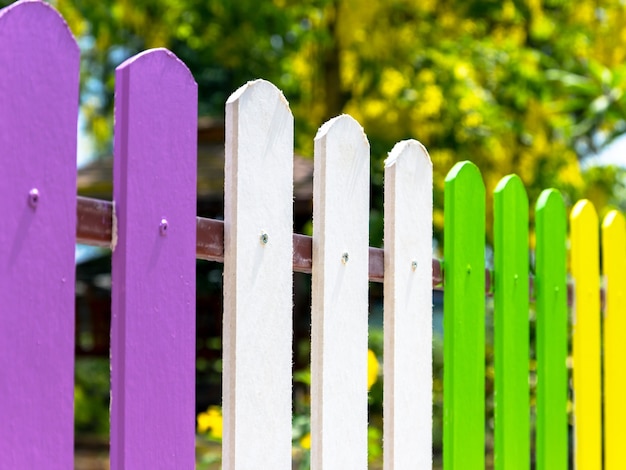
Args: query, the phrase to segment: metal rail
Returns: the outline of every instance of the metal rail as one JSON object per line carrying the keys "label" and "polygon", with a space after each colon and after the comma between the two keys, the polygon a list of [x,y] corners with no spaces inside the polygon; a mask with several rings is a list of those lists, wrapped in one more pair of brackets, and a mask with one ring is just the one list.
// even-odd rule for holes
{"label": "metal rail", "polygon": [[[77,196],[77,243],[108,248],[111,248],[113,229],[113,203],[109,201]],[[219,220],[197,217],[196,258],[224,263],[224,222]],[[300,234],[293,234],[293,272],[310,273],[312,269],[312,237]],[[381,283],[384,281],[384,250],[380,248],[369,247],[369,281]],[[432,287],[438,289],[443,289],[443,269],[441,260],[432,258]],[[487,295],[493,295],[493,273],[485,268],[485,290]],[[568,282],[568,305],[573,306],[573,286]],[[531,276],[530,283],[530,298],[534,300],[534,280]],[[600,292],[602,305],[604,309],[605,293],[603,288]]]}
{"label": "metal rail", "polygon": [[[83,244],[102,247],[110,247],[112,242],[113,228],[113,202],[78,196],[77,201],[77,242]],[[220,262],[224,262],[224,222],[219,220],[197,217],[197,227],[196,258]],[[293,272],[312,273],[312,238],[308,236],[299,234],[293,234]],[[384,249],[369,247],[369,281],[382,283],[384,279]],[[432,259],[432,266],[433,275],[432,280],[433,287],[440,286],[444,280],[440,260]],[[487,291],[490,291],[490,276],[487,270]]]}

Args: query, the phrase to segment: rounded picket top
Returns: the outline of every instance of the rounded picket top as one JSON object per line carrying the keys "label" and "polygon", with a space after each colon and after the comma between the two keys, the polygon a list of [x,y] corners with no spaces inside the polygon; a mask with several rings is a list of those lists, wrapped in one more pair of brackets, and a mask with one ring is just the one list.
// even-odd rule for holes
{"label": "rounded picket top", "polygon": [[624,229],[621,227],[626,227],[626,219],[622,213],[616,210],[610,210],[604,218],[602,224],[602,228],[606,230],[610,230],[614,228],[620,230]]}
{"label": "rounded picket top", "polygon": [[[358,144],[358,139],[362,140],[361,144],[365,144],[369,148],[369,142],[365,133],[361,125],[351,116],[343,113],[342,115],[332,118],[326,122],[319,128],[315,138],[315,142],[321,141],[325,139],[332,139],[336,134],[338,139],[345,139],[346,145],[350,142],[353,144]],[[349,141],[345,138],[349,136],[355,141]]]}
{"label": "rounded picket top", "polygon": [[459,181],[475,181],[480,180],[480,181],[484,189],[484,185],[480,171],[474,163],[470,161],[463,161],[461,162],[457,162],[453,167],[448,173],[445,179],[446,185],[448,182]]}
{"label": "rounded picket top", "polygon": [[[501,211],[506,212],[510,210],[520,214],[527,218],[529,206],[527,192],[520,177],[515,174],[511,174],[502,178],[497,185],[494,191],[494,203],[496,207],[495,213]],[[505,214],[500,214],[501,218]]]}
{"label": "rounded picket top", "polygon": [[19,1],[0,10],[0,65],[3,58],[3,52],[11,52],[23,55],[25,62],[37,62],[30,56],[31,50],[40,48],[47,51],[58,50],[62,56],[66,56],[70,59],[78,60],[79,48],[73,35],[64,19],[52,6],[45,2],[37,0],[33,1]]}
{"label": "rounded picket top", "polygon": [[536,211],[538,215],[542,212],[545,211],[549,212],[558,216],[563,220],[565,216],[565,207],[562,195],[559,191],[553,188],[549,188],[542,191],[536,203]]}
{"label": "rounded picket top", "polygon": [[453,201],[468,203],[472,206],[479,208],[481,213],[484,212],[485,202],[485,186],[479,169],[472,161],[463,161],[455,164],[445,178],[444,207],[449,207],[452,205],[456,205]]}
{"label": "rounded picket top", "polygon": [[494,191],[496,193],[504,191],[523,191],[525,194],[525,188],[521,179],[518,175],[514,174],[510,174],[502,178],[498,183]]}
{"label": "rounded picket top", "polygon": [[278,118],[276,112],[279,106],[293,119],[289,104],[282,91],[269,81],[262,79],[256,79],[245,84],[232,93],[226,102],[226,108],[236,106],[240,113],[248,113],[251,120],[258,121],[262,121],[275,124],[274,120]]}
{"label": "rounded picket top", "polygon": [[154,48],[139,53],[129,58],[116,68],[116,73],[140,73],[146,87],[160,88],[164,85],[168,87],[177,86],[192,86],[197,90],[197,84],[187,65],[172,52],[165,48]]}
{"label": "rounded picket top", "polygon": [[420,142],[414,139],[408,139],[396,143],[384,163],[385,168],[387,168],[397,164],[398,160],[416,161],[421,158],[431,169],[432,167],[432,162],[426,147]]}
{"label": "rounded picket top", "polygon": [[596,210],[592,202],[587,199],[584,199],[577,202],[572,209],[570,216],[571,221],[579,220],[583,225],[589,224],[592,226],[598,226],[598,218]]}

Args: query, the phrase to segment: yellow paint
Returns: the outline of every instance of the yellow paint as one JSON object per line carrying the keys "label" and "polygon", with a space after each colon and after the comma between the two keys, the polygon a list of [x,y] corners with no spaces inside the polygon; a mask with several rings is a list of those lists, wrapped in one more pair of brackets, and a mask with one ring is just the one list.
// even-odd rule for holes
{"label": "yellow paint", "polygon": [[605,411],[604,415],[605,449],[605,470],[620,470],[626,468],[626,425],[626,401],[624,395],[626,388],[626,342],[623,337],[626,330],[626,296],[624,292],[626,288],[626,221],[623,215],[616,211],[611,211],[605,218],[602,226],[603,266],[606,283],[606,299],[604,321],[604,401]]}
{"label": "yellow paint", "polygon": [[601,402],[601,350],[600,327],[600,287],[599,264],[599,235],[598,218],[592,203],[587,200],[580,200],[574,207],[570,216],[571,230],[571,267],[574,284],[575,303],[573,321],[573,351],[574,363],[573,367],[575,438],[575,460],[577,469],[602,469]]}

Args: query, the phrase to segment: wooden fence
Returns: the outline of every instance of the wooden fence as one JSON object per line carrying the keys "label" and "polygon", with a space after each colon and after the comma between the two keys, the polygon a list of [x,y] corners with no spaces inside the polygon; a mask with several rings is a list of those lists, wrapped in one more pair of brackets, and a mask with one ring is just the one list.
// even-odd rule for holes
{"label": "wooden fence", "polygon": [[[313,238],[292,234],[293,118],[286,100],[276,86],[261,80],[243,85],[226,102],[225,222],[196,218],[197,85],[185,65],[166,49],[149,50],[130,59],[117,69],[115,94],[114,203],[76,198],[76,153],[79,86],[79,50],[65,23],[49,5],[38,2],[19,2],[0,11],[0,329],[0,467],[15,469],[68,469],[73,467],[73,426],[75,241],[112,248],[111,415],[111,468],[194,468],[195,257],[224,261],[223,469],[291,469],[292,371],[292,271],[312,272],[312,469],[354,469],[367,467],[367,394],[368,280],[384,282],[384,448],[386,469],[431,468],[431,345],[432,285],[440,283],[440,263],[432,258],[432,166],[424,146],[413,140],[397,143],[385,164],[385,249],[368,248],[369,144],[358,122],[346,115],[323,124],[315,138]],[[444,356],[444,465],[450,469],[482,469],[485,465],[485,292],[493,291],[495,310],[495,468],[529,469],[533,450],[537,469],[560,470],[568,467],[568,309],[566,209],[560,193],[547,189],[536,203],[534,270],[529,274],[529,202],[520,179],[513,175],[502,180],[494,192],[494,271],[485,277],[485,189],[478,168],[468,161],[452,168],[445,185]],[[596,211],[587,200],[574,205],[570,218],[575,458],[578,469],[625,468],[626,411],[625,388],[626,332],[626,227],[623,215],[611,211],[602,224],[605,294],[602,341],[598,225]],[[533,292],[536,321],[536,403],[531,405],[529,389],[529,292]],[[531,447],[531,408],[535,409],[535,443]]]}

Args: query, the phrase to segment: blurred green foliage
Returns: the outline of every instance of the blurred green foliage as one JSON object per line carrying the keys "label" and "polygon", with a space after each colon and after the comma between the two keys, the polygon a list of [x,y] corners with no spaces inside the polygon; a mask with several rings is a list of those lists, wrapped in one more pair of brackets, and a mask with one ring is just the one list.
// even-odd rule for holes
{"label": "blurred green foliage", "polygon": [[[523,179],[533,203],[541,189],[552,186],[562,190],[569,202],[588,196],[602,213],[615,204],[626,210],[623,193],[616,199],[615,185],[625,177],[622,171],[599,169],[582,176],[578,161],[592,155],[626,130],[626,37],[622,26],[626,21],[626,6],[619,0],[439,0],[307,0],[239,1],[205,0],[116,0],[105,3],[89,0],[57,0],[52,2],[66,18],[82,49],[82,108],[101,151],[110,151],[114,69],[122,60],[146,48],[167,46],[189,66],[199,85],[200,114],[221,115],[227,96],[248,80],[260,77],[270,80],[285,92],[296,119],[296,151],[311,156],[314,132],[327,119],[344,111],[352,115],[364,126],[372,147],[373,215],[382,209],[382,161],[397,140],[416,137],[430,149],[435,175],[435,234],[440,237],[443,221],[442,193],[444,176],[456,161],[470,159],[482,170],[489,195],[501,177],[514,171]],[[372,244],[381,244],[381,230],[372,229]],[[487,201],[489,224],[492,203]]]}
{"label": "blurred green foliage", "polygon": [[93,357],[84,357],[76,359],[75,370],[74,403],[75,423],[75,431],[77,435],[82,434],[107,438],[109,433],[109,362],[107,358]]}

